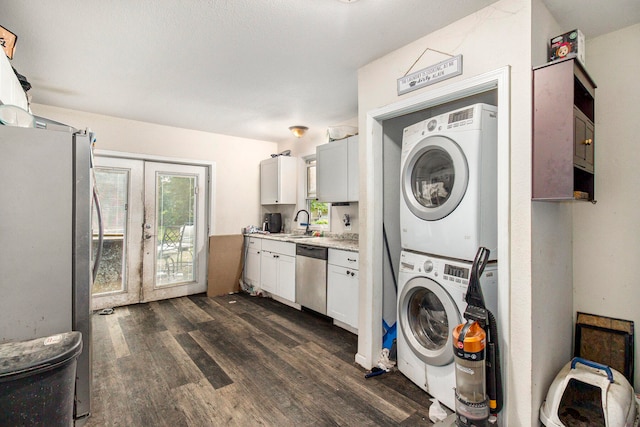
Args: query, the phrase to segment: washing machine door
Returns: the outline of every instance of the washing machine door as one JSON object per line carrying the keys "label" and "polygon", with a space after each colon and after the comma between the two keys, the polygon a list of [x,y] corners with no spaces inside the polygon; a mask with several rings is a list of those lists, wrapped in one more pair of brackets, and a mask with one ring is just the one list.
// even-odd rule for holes
{"label": "washing machine door", "polygon": [[403,336],[417,357],[427,364],[435,366],[442,366],[452,363],[454,357],[452,345],[452,333],[454,328],[463,321],[459,311],[450,295],[440,284],[426,277],[416,277],[406,283],[399,298],[398,319]]}
{"label": "washing machine door", "polygon": [[410,211],[419,218],[429,221],[438,221],[453,212],[462,200],[467,188],[469,177],[468,164],[465,156],[458,144],[449,138],[439,135],[434,135],[426,138],[417,143],[406,157],[401,176],[403,197]]}

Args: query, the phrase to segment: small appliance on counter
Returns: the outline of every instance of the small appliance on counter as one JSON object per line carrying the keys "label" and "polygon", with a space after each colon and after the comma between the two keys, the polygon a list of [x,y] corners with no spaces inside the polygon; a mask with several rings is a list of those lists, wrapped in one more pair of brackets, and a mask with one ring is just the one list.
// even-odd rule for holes
{"label": "small appliance on counter", "polygon": [[282,219],[280,213],[267,213],[263,222],[263,231],[274,233],[280,233],[282,226]]}

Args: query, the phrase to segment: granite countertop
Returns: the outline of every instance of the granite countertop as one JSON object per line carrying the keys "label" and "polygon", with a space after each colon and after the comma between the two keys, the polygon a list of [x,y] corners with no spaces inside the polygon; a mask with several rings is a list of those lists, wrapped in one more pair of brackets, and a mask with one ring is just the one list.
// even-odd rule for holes
{"label": "granite countertop", "polygon": [[271,234],[253,233],[251,234],[245,234],[245,236],[295,243],[302,243],[306,244],[350,251],[355,252],[359,252],[359,246],[358,235],[354,233],[334,234],[336,235],[329,234],[318,237],[306,236],[302,234],[292,233],[294,234],[279,234],[281,233]]}

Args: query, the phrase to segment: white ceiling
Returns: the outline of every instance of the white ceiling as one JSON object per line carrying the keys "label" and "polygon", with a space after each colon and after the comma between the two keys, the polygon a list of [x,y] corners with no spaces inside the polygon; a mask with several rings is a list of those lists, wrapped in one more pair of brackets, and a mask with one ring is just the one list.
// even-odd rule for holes
{"label": "white ceiling", "polygon": [[[325,134],[326,128],[357,116],[357,69],[379,57],[490,4],[496,0],[175,0],[56,0],[0,0],[0,24],[19,35],[12,65],[32,83],[32,102],[136,120],[235,136],[278,142],[291,138],[287,128],[292,125],[307,125],[313,135]],[[564,29],[580,28],[588,39],[640,21],[640,0],[543,0]]]}

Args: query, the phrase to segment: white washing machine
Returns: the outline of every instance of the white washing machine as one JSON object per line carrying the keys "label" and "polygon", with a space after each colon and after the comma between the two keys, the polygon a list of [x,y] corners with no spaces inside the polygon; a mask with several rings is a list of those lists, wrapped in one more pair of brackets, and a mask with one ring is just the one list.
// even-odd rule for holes
{"label": "white washing machine", "polygon": [[404,129],[401,159],[401,196],[400,219],[402,248],[429,254],[466,260],[473,260],[479,247],[484,246],[490,250],[490,260],[497,260],[497,108],[486,104],[476,104],[419,122]]}
{"label": "white washing machine", "polygon": [[[403,250],[400,258],[399,278],[397,352],[397,366],[401,373],[453,411],[455,406],[455,378],[452,333],[454,328],[464,322],[463,314],[466,307],[465,296],[473,263],[435,257]],[[486,307],[497,317],[497,263],[491,263],[486,266],[480,281]]]}

